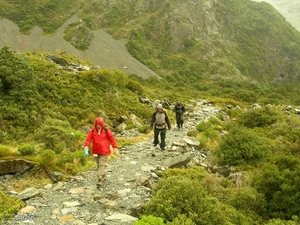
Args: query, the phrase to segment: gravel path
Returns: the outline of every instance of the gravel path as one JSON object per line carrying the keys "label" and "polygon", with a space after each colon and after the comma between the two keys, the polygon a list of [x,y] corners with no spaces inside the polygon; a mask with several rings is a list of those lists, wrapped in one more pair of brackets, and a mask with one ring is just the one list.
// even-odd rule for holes
{"label": "gravel path", "polygon": [[[167,136],[166,140],[167,148],[165,151],[153,147],[153,134],[150,134],[145,140],[133,145],[125,146],[119,149],[120,155],[114,160],[110,162],[106,170],[107,178],[103,183],[100,188],[97,188],[96,168],[93,170],[80,173],[64,181],[52,184],[50,183],[39,189],[31,188],[25,193],[17,193],[18,197],[25,201],[26,205],[21,214],[17,215],[11,220],[5,219],[4,224],[14,225],[25,224],[38,224],[57,225],[65,223],[75,225],[95,225],[99,224],[112,225],[131,225],[137,220],[139,211],[144,204],[151,198],[151,193],[159,178],[157,173],[165,170],[170,165],[186,159],[200,164],[205,161],[206,157],[203,157],[204,152],[200,150],[196,150],[195,146],[200,146],[200,143],[194,143],[193,138],[187,136],[187,132],[194,129],[199,122],[219,113],[220,109],[206,104],[205,101],[199,100],[196,107],[192,109],[185,118],[184,129],[176,129],[174,124],[172,124],[172,130],[167,132]],[[13,176],[2,176],[0,179],[0,184],[9,189],[13,186],[12,182]],[[16,196],[16,193],[12,192],[10,193]],[[88,160],[93,160],[91,156]]]}

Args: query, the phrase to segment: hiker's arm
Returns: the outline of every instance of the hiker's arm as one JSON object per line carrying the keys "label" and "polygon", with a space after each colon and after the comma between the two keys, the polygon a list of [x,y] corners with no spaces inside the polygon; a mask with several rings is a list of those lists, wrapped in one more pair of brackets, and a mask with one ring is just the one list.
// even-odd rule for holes
{"label": "hiker's arm", "polygon": [[84,147],[89,147],[90,144],[92,140],[93,136],[93,132],[91,129],[87,135],[84,145]]}
{"label": "hiker's arm", "polygon": [[150,123],[150,129],[153,129],[153,127],[155,120],[155,113],[153,114],[152,115]]}

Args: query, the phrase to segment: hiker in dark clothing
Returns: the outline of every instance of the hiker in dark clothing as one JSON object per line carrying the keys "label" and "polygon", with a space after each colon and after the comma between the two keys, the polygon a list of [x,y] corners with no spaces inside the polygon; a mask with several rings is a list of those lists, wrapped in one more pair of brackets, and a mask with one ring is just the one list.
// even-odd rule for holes
{"label": "hiker in dark clothing", "polygon": [[174,113],[176,113],[176,120],[177,128],[180,128],[178,129],[182,128],[184,120],[183,122],[183,115],[186,111],[185,107],[183,105],[180,100],[178,100],[173,110]]}
{"label": "hiker in dark clothing", "polygon": [[166,112],[163,108],[161,104],[158,104],[157,107],[156,112],[153,113],[152,118],[150,124],[150,129],[153,129],[153,125],[154,127],[154,141],[153,143],[155,148],[159,143],[159,134],[161,139],[160,146],[161,150],[165,150],[166,145],[165,141],[166,137],[166,129],[167,127],[170,131],[171,129],[170,121]]}

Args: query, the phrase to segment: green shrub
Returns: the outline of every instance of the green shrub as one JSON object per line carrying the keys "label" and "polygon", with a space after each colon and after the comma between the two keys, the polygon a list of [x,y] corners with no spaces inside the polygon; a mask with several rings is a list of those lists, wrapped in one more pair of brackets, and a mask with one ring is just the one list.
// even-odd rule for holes
{"label": "green shrub", "polygon": [[35,152],[35,146],[31,143],[24,143],[20,145],[17,150],[23,155],[33,155]]}
{"label": "green shrub", "polygon": [[250,110],[240,116],[240,117],[237,121],[238,123],[243,125],[248,128],[261,127],[266,127],[271,125],[275,123],[281,119],[282,117],[279,113],[279,112],[274,109],[270,107],[264,107],[262,108],[261,108]]}
{"label": "green shrub", "polygon": [[251,179],[248,180],[245,175],[236,177],[235,182],[226,178],[216,177],[212,174],[208,174],[202,181],[203,188],[207,190],[209,194],[216,198],[224,204],[232,206],[240,212],[256,221],[260,221],[266,210],[266,202],[263,194],[258,192],[255,188],[249,187],[250,182],[251,184]]}
{"label": "green shrub", "polygon": [[0,157],[3,157],[11,154],[12,153],[12,149],[9,147],[4,145],[0,145]]}
{"label": "green shrub", "polygon": [[212,117],[207,121],[202,121],[201,123],[197,124],[196,129],[197,131],[201,132],[198,138],[199,139],[202,146],[205,147],[212,149],[215,149],[220,139],[219,131],[223,129],[223,124],[225,123],[216,117]]}
{"label": "green shrub", "polygon": [[211,127],[212,127],[212,124],[208,121],[202,121],[201,123],[197,124],[196,129],[198,130],[196,131],[202,132]]}
{"label": "green shrub", "polygon": [[9,219],[17,213],[19,209],[25,206],[25,203],[21,201],[16,197],[12,197],[7,195],[3,192],[1,188],[0,189],[0,223],[8,222],[4,220]]}
{"label": "green shrub", "polygon": [[241,186],[237,188],[236,186],[231,188],[226,188],[226,191],[222,193],[220,190],[216,190],[215,195],[220,196],[223,194],[225,194],[222,196],[226,196],[226,200],[222,201],[223,202],[227,204],[232,206],[240,212],[244,213],[243,214],[256,220],[260,220],[261,219],[259,218],[264,216],[266,211],[266,202],[263,194],[258,192],[256,189],[250,187],[244,186],[242,186],[244,184],[240,184]]}
{"label": "green shrub", "polygon": [[272,157],[268,163],[265,163],[262,169],[254,178],[253,186],[260,192],[264,194],[267,202],[267,210],[268,208],[267,216],[271,218],[287,219],[292,219],[296,215],[300,215],[300,207],[299,203],[300,189],[300,159],[291,155],[277,155],[279,156]]}
{"label": "green shrub", "polygon": [[216,117],[212,117],[207,121],[203,121],[196,126],[197,131],[201,132],[205,132],[208,129],[218,130],[222,130],[222,128],[223,124],[225,123]]}
{"label": "green shrub", "polygon": [[233,126],[230,131],[221,141],[219,147],[214,153],[222,159],[224,164],[233,165],[233,166],[245,164],[253,164],[255,163],[270,153],[271,148],[271,144],[269,140],[263,137],[252,130],[246,128],[242,126]]}
{"label": "green shrub", "polygon": [[166,224],[164,223],[162,218],[156,217],[150,215],[148,216],[141,216],[143,217],[139,220],[133,223],[133,225],[162,225]]}
{"label": "green shrub", "polygon": [[34,176],[43,177],[49,177],[52,173],[54,171],[61,171],[57,164],[58,164],[58,158],[54,151],[49,149],[44,149],[34,160],[36,165],[32,171],[32,172]]}
{"label": "green shrub", "polygon": [[256,93],[253,91],[242,89],[237,89],[234,94],[235,98],[236,98],[241,101],[246,102],[256,102],[257,100],[257,93]]}
{"label": "green shrub", "polygon": [[47,118],[44,123],[37,131],[35,135],[35,140],[41,143],[44,143],[44,147],[48,149],[53,149],[56,153],[60,153],[64,148],[68,146],[72,146],[74,139],[74,131],[68,121],[64,120],[57,119]]}
{"label": "green shrub", "polygon": [[140,133],[142,133],[146,134],[150,132],[150,130],[149,125],[145,125],[138,127],[139,134]]}
{"label": "green shrub", "polygon": [[215,198],[209,195],[198,180],[192,180],[185,177],[170,177],[166,179],[161,179],[153,191],[153,196],[151,200],[145,204],[144,215],[151,215],[163,218],[165,222],[170,222],[182,215],[187,215],[188,218],[197,225],[204,224],[203,222],[208,225],[223,224],[253,224],[253,221],[242,214],[233,208],[220,202]]}
{"label": "green shrub", "polygon": [[209,128],[205,130],[202,134],[206,136],[208,138],[212,139],[219,140],[220,136],[219,137],[219,133],[218,131],[211,128]]}
{"label": "green shrub", "polygon": [[58,157],[58,161],[57,165],[67,173],[70,174],[74,175],[75,174],[82,170],[84,166],[86,166],[88,162],[88,157],[85,156],[83,151],[82,150],[78,150],[74,152],[65,151],[56,156]]}
{"label": "green shrub", "polygon": [[196,223],[195,223],[185,215],[179,215],[171,222],[167,222],[167,225],[196,225]]}
{"label": "green shrub", "polygon": [[188,131],[187,133],[187,137],[188,136],[196,137],[199,133],[198,131],[194,130],[190,131]]}
{"label": "green shrub", "polygon": [[144,87],[138,82],[134,80],[129,80],[126,86],[126,88],[127,88],[132,91],[138,93],[140,95],[142,95],[144,92]]}

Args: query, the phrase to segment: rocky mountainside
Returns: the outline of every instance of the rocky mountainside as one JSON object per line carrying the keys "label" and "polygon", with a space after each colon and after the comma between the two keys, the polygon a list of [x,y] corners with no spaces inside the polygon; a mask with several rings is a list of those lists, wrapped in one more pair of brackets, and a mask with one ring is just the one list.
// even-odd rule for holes
{"label": "rocky mountainside", "polygon": [[167,149],[163,151],[152,146],[153,139],[149,135],[149,139],[139,143],[119,149],[119,157],[109,163],[107,170],[107,178],[99,189],[96,186],[96,170],[84,172],[76,175],[65,181],[61,181],[57,183],[50,183],[42,188],[30,187],[19,193],[14,190],[12,182],[15,179],[23,179],[20,174],[14,176],[10,175],[0,176],[0,185],[4,187],[4,191],[25,201],[26,205],[14,218],[4,218],[6,224],[20,224],[29,223],[54,225],[69,222],[68,224],[81,225],[87,224],[126,225],[133,224],[137,219],[142,206],[151,198],[151,191],[159,179],[157,173],[165,170],[169,168],[176,168],[198,165],[208,170],[208,165],[206,159],[209,155],[204,151],[200,150],[200,143],[196,138],[187,136],[187,132],[194,129],[199,122],[219,113],[221,109],[199,99],[192,104],[188,104],[188,113],[185,117],[184,128],[179,130],[172,123],[172,130],[167,132]]}
{"label": "rocky mountainside", "polygon": [[[250,1],[232,2],[218,0],[154,2],[140,0],[129,2],[119,1],[109,2],[98,2],[86,3],[84,8],[77,9],[74,5],[73,17],[66,22],[53,34],[43,35],[41,29],[35,27],[29,35],[20,34],[16,25],[4,19],[0,23],[0,47],[6,45],[17,51],[37,50],[48,51],[65,51],[80,58],[89,60],[94,64],[104,68],[117,69],[129,74],[134,73],[141,77],[158,76],[172,76],[180,73],[181,82],[194,84],[201,79],[230,79],[269,82],[275,80],[281,82],[286,80],[298,83],[297,49],[299,42],[292,29],[268,7],[261,7]],[[70,32],[71,40],[81,40],[77,27],[85,30],[82,35],[93,33],[94,38],[84,41],[91,42],[87,50],[83,52],[77,49],[63,38],[68,30],[75,30],[75,32]],[[32,15],[25,15],[21,20],[13,14],[2,12],[3,16],[9,16],[20,24],[28,24],[30,28],[33,22],[30,18],[39,13],[37,5],[37,13]],[[14,10],[18,11],[22,6],[15,3]],[[106,33],[102,28],[111,33],[118,41]],[[292,0],[293,8],[297,9],[297,5]],[[64,22],[68,17],[64,15],[62,19]],[[41,18],[35,18],[40,22]],[[39,24],[41,28],[44,24]],[[277,28],[279,32],[274,32]],[[240,10],[246,15],[241,14]]]}

